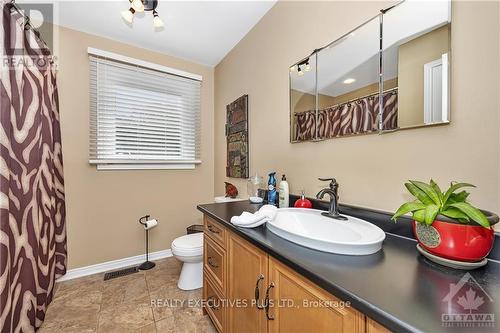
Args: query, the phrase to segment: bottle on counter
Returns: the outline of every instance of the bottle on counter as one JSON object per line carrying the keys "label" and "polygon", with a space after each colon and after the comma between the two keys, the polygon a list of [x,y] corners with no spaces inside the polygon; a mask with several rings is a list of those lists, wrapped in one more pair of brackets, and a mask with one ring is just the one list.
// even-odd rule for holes
{"label": "bottle on counter", "polygon": [[276,172],[271,172],[270,174],[269,172],[268,189],[268,204],[275,205],[276,207],[277,203],[277,195],[276,184],[276,180],[275,176]]}
{"label": "bottle on counter", "polygon": [[305,197],[304,191],[302,191],[301,196],[301,198],[296,201],[294,205],[294,207],[299,208],[312,208],[312,203],[306,198]]}
{"label": "bottle on counter", "polygon": [[286,179],[286,175],[284,174],[283,173],[279,186],[279,207],[282,208],[288,208],[289,206],[289,185]]}

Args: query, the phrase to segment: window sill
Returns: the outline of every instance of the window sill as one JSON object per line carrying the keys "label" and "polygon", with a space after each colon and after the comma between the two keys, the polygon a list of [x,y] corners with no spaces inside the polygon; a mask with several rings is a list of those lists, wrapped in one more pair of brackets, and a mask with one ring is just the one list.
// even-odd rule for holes
{"label": "window sill", "polygon": [[115,170],[186,170],[195,169],[196,163],[191,163],[189,164],[97,164],[96,167],[98,171]]}

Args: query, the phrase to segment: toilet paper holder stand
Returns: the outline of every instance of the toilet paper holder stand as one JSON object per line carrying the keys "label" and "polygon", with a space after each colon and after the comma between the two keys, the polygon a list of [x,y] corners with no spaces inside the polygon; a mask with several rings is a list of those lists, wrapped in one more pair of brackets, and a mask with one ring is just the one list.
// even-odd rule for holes
{"label": "toilet paper holder stand", "polygon": [[155,263],[151,261],[149,261],[149,238],[148,240],[149,229],[146,229],[146,223],[149,219],[151,215],[146,215],[144,216],[139,218],[139,223],[145,227],[146,237],[145,247],[146,251],[146,261],[144,262],[140,265],[137,267],[141,270],[147,270],[151,269],[155,267]]}

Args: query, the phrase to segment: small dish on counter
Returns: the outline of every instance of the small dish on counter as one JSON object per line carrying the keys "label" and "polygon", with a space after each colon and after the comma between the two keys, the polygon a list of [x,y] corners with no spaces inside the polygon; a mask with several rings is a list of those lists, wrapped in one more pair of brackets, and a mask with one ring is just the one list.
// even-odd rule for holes
{"label": "small dish on counter", "polygon": [[480,261],[474,262],[467,262],[459,261],[448,259],[434,255],[428,252],[419,244],[416,245],[418,251],[425,257],[435,263],[448,267],[456,269],[467,270],[471,270],[479,268],[485,266],[489,261],[485,258]]}

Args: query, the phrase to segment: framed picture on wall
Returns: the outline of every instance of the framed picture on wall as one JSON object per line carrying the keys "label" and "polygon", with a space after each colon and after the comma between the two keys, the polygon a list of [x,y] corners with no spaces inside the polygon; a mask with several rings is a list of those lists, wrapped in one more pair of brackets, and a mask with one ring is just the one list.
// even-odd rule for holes
{"label": "framed picture on wall", "polygon": [[248,178],[249,174],[248,138],[248,95],[244,95],[226,106],[226,131],[227,155],[226,176],[236,178]]}

